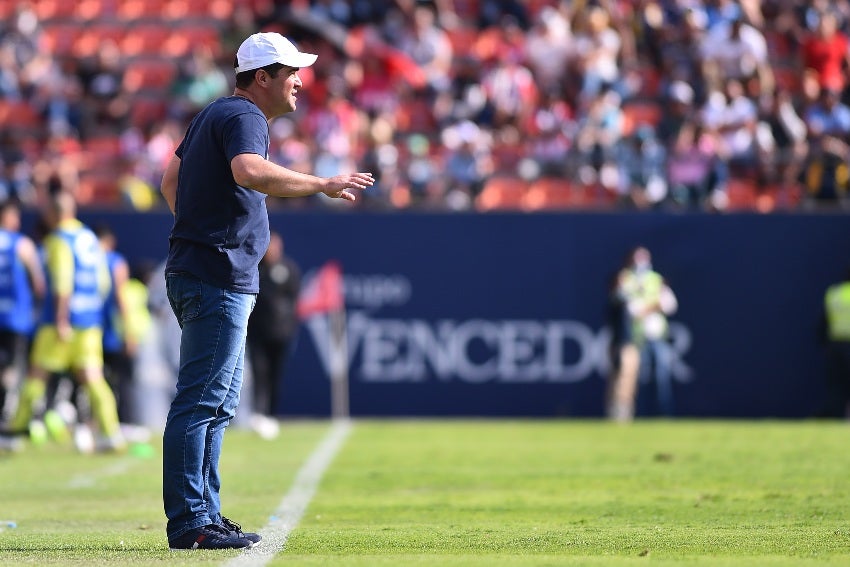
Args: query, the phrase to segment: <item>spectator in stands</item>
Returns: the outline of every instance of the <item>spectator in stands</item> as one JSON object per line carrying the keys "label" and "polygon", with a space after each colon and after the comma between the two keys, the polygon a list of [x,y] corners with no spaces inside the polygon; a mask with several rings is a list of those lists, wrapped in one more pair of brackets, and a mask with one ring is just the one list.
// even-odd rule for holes
{"label": "spectator in stands", "polygon": [[584,102],[592,101],[605,87],[611,87],[620,79],[620,68],[618,61],[622,45],[622,41],[617,31],[612,28],[610,14],[600,6],[594,6],[586,13],[586,20],[581,29],[576,31],[575,44],[576,54],[580,61],[580,68],[582,72],[583,82],[581,94]]}
{"label": "spectator in stands", "polygon": [[705,135],[697,124],[691,121],[683,124],[670,148],[666,164],[667,169],[666,176],[669,187],[668,203],[676,207],[708,210],[722,207],[723,188],[726,181],[725,165],[717,154],[715,138]]}
{"label": "spectator in stands", "polygon": [[86,116],[81,134],[85,138],[93,136],[98,132],[116,134],[127,126],[131,108],[130,99],[123,86],[124,72],[124,59],[119,47],[114,41],[104,41],[92,60],[81,61],[77,72],[83,86],[85,96],[84,100]]}
{"label": "spectator in stands", "polygon": [[718,152],[728,164],[734,174],[753,176],[757,165],[757,150],[755,140],[755,133],[758,120],[758,109],[753,101],[745,95],[741,82],[730,78],[725,85],[725,91],[715,90],[710,92],[707,100],[701,111],[701,126],[717,139]]}
{"label": "spectator in stands", "polygon": [[813,32],[806,34],[802,47],[803,63],[805,69],[816,74],[819,86],[823,89],[842,91],[846,84],[846,76],[847,68],[850,64],[850,49],[847,36],[838,27],[838,17],[833,11],[828,10],[819,14],[817,21],[816,28]]}
{"label": "spectator in stands", "polygon": [[575,147],[580,159],[579,177],[584,184],[591,184],[601,182],[611,188],[617,186],[616,167],[616,149],[623,136],[624,121],[618,94],[609,89],[601,92],[592,99],[586,115],[580,120]]}
{"label": "spectator in stands", "polygon": [[13,46],[8,43],[0,43],[0,99],[11,100],[18,100],[22,98],[22,95],[19,81],[20,69],[17,63]]}
{"label": "spectator in stands", "polygon": [[34,186],[32,185],[31,166],[23,159],[17,160],[13,157],[4,156],[0,158],[0,198],[4,201],[9,200],[28,205],[33,205],[36,201],[36,194]]}
{"label": "spectator in stands", "polygon": [[616,147],[616,161],[618,170],[617,191],[622,202],[640,209],[648,208],[659,204],[666,198],[668,190],[665,167],[665,149],[655,136],[654,129],[645,125]]}
{"label": "spectator in stands", "polygon": [[808,152],[808,146],[806,124],[794,106],[791,93],[784,89],[778,91],[773,95],[767,95],[762,98],[761,116],[757,132],[761,176],[767,184],[780,184],[787,186],[794,184],[800,177],[804,161]]}
{"label": "spectator in stands", "polygon": [[839,101],[840,93],[834,89],[822,89],[819,100],[807,110],[804,117],[808,131],[809,147],[805,176],[808,195],[813,203],[838,202],[846,196],[850,179],[847,163],[850,159],[850,108]]}
{"label": "spectator in stands", "polygon": [[[497,127],[508,125],[518,127],[528,120],[539,101],[539,90],[532,72],[523,62],[523,50],[518,48],[498,57],[490,58],[485,62],[486,68],[482,77],[482,83],[488,103],[493,108],[493,124]],[[518,34],[516,25],[507,21],[504,35]]]}
{"label": "spectator in stands", "polygon": [[558,9],[547,5],[539,12],[528,35],[526,43],[526,56],[529,67],[534,73],[541,91],[545,93],[556,93],[562,89],[562,82],[567,71],[567,66],[575,48],[569,21],[564,14],[565,9]]}
{"label": "spectator in stands", "polygon": [[179,74],[172,88],[176,98],[172,111],[182,118],[191,117],[210,102],[223,95],[228,89],[228,80],[224,73],[217,65],[212,50],[207,46],[201,45],[193,48],[191,57],[181,65]]}
{"label": "spectator in stands", "polygon": [[438,92],[448,89],[450,82],[450,72],[452,64],[453,50],[447,34],[437,25],[436,14],[431,6],[417,5],[413,10],[411,26],[409,32],[402,35],[399,47],[403,52],[410,56],[417,66],[424,71],[426,82],[431,89]]}
{"label": "spectator in stands", "polygon": [[676,142],[680,130],[686,122],[694,121],[694,100],[695,94],[693,88],[687,83],[681,80],[676,80],[671,83],[666,93],[664,109],[656,129],[656,134],[661,142],[667,147]]}
{"label": "spectator in stands", "polygon": [[532,136],[529,143],[530,149],[528,157],[534,161],[540,176],[565,176],[571,173],[568,167],[568,155],[572,147],[572,142],[577,126],[574,119],[572,108],[564,101],[552,93],[543,92],[543,103],[537,109],[533,117],[533,125],[530,129]]}
{"label": "spectator in stands", "polygon": [[[770,92],[773,88],[773,78],[768,59],[767,43],[763,34],[753,26],[745,23],[742,15],[729,16],[732,20],[722,17],[722,12],[714,25],[711,24],[702,44],[703,73],[711,84],[725,83],[729,78],[742,81],[754,76],[758,78],[763,91]],[[740,10],[737,5],[727,1],[724,6],[731,6],[733,11]]]}

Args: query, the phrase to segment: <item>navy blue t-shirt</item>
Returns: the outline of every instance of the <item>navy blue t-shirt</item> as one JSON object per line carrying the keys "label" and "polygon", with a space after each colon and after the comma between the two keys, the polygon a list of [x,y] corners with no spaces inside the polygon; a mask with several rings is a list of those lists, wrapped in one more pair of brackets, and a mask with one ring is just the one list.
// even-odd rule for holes
{"label": "navy blue t-shirt", "polygon": [[243,97],[232,96],[218,99],[207,106],[192,120],[184,139],[175,152],[181,161],[178,177],[175,222],[171,233],[166,273],[187,272],[212,285],[242,293],[257,293],[259,289],[258,265],[269,244],[269,225],[265,194],[240,186],[235,182],[230,166],[231,160],[238,154],[255,153],[267,159],[269,144],[268,122],[257,106]]}

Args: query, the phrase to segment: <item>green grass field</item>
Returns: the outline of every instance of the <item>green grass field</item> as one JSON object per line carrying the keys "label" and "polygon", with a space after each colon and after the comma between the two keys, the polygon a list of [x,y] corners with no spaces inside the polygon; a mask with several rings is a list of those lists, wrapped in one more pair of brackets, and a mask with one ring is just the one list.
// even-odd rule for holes
{"label": "green grass field", "polygon": [[[610,565],[761,566],[850,565],[850,427],[839,422],[752,422],[644,421],[625,426],[593,421],[387,421],[358,421],[322,481],[304,517],[291,534],[286,546],[268,565],[401,566],[531,566]],[[0,520],[14,520],[18,526],[0,531],[0,565],[122,565],[223,565],[240,552],[168,552],[160,500],[160,458],[128,455],[85,457],[63,447],[52,446],[0,457]],[[253,531],[266,526],[299,469],[328,431],[328,422],[285,422],[279,439],[267,442],[245,431],[231,430],[225,442],[223,503],[225,513]]]}

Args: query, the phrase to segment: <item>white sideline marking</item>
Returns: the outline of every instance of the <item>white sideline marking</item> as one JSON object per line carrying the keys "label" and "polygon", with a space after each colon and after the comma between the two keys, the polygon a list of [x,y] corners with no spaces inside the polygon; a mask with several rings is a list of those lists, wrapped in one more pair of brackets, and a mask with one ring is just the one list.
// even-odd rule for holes
{"label": "white sideline marking", "polygon": [[283,550],[290,534],[298,524],[315,493],[322,476],[341,448],[352,427],[349,420],[334,421],[330,430],[299,470],[289,491],[283,498],[274,513],[272,519],[260,532],[263,537],[262,542],[255,548],[245,551],[225,564],[225,567],[263,567],[278,553]]}
{"label": "white sideline marking", "polygon": [[74,489],[89,488],[95,486],[99,479],[122,475],[132,468],[138,461],[134,459],[122,459],[108,466],[86,474],[79,474],[71,478],[68,482],[67,486]]}

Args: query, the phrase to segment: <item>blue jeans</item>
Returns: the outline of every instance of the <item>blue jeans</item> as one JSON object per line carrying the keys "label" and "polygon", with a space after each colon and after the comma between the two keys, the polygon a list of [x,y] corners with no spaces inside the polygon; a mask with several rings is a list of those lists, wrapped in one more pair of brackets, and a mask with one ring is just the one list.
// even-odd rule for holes
{"label": "blue jeans", "polygon": [[672,368],[673,354],[672,347],[666,339],[647,340],[641,350],[640,362],[641,366],[641,376],[650,383],[654,382],[656,398],[656,412],[661,415],[671,417],[674,413],[673,381]]}
{"label": "blue jeans", "polygon": [[242,383],[248,318],[255,304],[256,295],[235,292],[210,285],[187,273],[167,273],[166,288],[170,304],[182,329],[177,391],[170,408],[163,436],[163,496],[165,513],[168,519],[167,534],[170,540],[196,528],[220,521],[220,481],[218,466],[225,429],[236,414]]}

